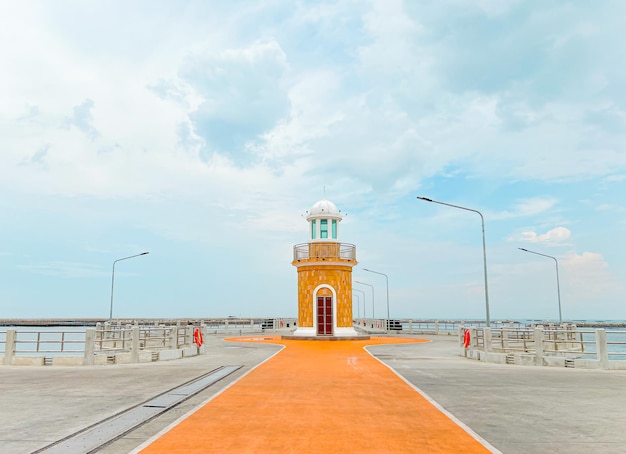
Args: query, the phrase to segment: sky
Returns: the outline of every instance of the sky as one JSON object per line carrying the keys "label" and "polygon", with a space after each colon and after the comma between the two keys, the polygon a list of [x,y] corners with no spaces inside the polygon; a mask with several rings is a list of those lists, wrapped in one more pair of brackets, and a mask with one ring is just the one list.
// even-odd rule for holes
{"label": "sky", "polygon": [[[108,318],[112,306],[114,317],[297,317],[297,270],[291,265],[294,245],[308,241],[307,209],[325,196],[345,214],[339,228],[340,241],[356,245],[358,262],[352,278],[370,285],[355,284],[354,314],[386,318],[387,302],[391,318],[486,319],[481,218],[477,213],[418,200],[419,196],[479,211],[484,216],[490,320],[527,319],[559,320],[558,282],[563,320],[626,319],[626,46],[626,1],[610,0],[599,2],[537,0],[301,1],[8,1],[0,4],[0,318]],[[146,251],[150,254],[119,261],[114,261]],[[523,252],[521,247],[556,259]]]}

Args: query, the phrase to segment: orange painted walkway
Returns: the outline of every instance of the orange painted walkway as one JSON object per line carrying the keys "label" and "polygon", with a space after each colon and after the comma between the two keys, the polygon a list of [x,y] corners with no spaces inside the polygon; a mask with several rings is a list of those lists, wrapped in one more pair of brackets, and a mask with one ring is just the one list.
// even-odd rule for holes
{"label": "orange painted walkway", "polygon": [[[369,345],[423,342],[419,339],[375,338],[368,340],[325,341],[281,340],[278,336],[247,340],[258,342],[262,341],[285,345],[285,348],[144,448],[140,453],[352,453],[485,453],[490,451],[433,405],[386,366],[368,354],[362,347]],[[246,341],[242,338],[230,340]]]}

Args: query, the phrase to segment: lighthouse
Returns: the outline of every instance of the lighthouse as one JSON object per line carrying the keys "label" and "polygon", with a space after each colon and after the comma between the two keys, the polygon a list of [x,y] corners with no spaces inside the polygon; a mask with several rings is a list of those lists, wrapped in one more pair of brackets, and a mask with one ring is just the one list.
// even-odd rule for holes
{"label": "lighthouse", "polygon": [[357,265],[355,245],[339,241],[339,225],[342,219],[341,213],[334,203],[324,198],[314,204],[307,214],[306,219],[309,225],[309,242],[294,245],[292,264],[297,268],[298,278],[298,327],[293,336],[324,338],[354,337],[359,335],[353,327],[352,306],[352,268]]}

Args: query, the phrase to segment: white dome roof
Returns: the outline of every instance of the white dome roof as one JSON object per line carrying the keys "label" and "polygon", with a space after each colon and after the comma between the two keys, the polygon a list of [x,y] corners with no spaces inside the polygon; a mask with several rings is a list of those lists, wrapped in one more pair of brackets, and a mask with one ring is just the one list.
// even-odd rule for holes
{"label": "white dome roof", "polygon": [[332,202],[326,199],[322,199],[314,204],[310,210],[308,214],[307,219],[321,217],[341,219],[341,215],[339,210],[336,205]]}

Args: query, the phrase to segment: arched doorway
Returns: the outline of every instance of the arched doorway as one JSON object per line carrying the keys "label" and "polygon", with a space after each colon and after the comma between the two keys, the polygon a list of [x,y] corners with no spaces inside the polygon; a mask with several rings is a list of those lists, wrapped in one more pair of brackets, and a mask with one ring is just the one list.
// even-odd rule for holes
{"label": "arched doorway", "polygon": [[321,287],[316,295],[317,329],[317,335],[333,335],[333,293],[328,287]]}

